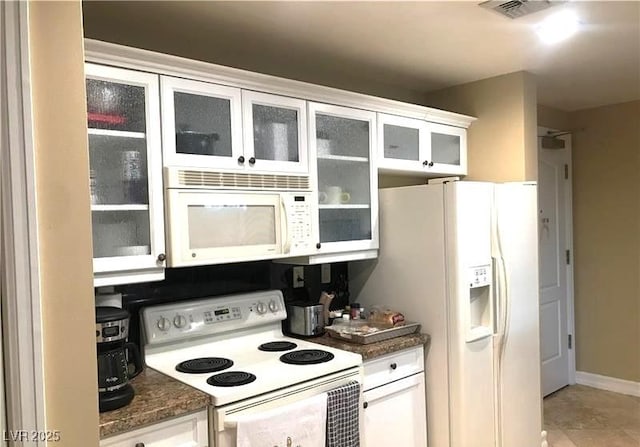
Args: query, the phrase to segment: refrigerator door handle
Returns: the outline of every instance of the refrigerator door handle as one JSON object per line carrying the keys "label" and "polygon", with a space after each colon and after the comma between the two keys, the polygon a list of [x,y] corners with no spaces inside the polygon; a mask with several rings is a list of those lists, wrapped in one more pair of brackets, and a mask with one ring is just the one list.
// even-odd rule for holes
{"label": "refrigerator door handle", "polygon": [[500,288],[498,266],[498,260],[496,257],[492,257],[492,301],[493,302],[492,309],[493,315],[492,322],[494,331],[494,335],[499,335],[500,331],[499,323],[500,319]]}

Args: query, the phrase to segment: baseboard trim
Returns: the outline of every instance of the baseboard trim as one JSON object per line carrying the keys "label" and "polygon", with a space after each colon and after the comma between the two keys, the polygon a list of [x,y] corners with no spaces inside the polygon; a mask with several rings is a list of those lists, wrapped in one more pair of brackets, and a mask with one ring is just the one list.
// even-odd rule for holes
{"label": "baseboard trim", "polygon": [[640,382],[631,381],[580,371],[576,371],[576,383],[583,385],[628,395],[636,396],[640,397]]}

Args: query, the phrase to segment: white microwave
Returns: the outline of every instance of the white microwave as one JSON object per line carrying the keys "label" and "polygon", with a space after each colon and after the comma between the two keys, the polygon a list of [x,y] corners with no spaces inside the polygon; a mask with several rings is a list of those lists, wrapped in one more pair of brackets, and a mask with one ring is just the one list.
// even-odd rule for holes
{"label": "white microwave", "polygon": [[200,189],[169,189],[165,189],[167,233],[167,267],[178,267],[227,263],[307,255],[315,248],[312,243],[312,194],[308,191],[239,191]]}

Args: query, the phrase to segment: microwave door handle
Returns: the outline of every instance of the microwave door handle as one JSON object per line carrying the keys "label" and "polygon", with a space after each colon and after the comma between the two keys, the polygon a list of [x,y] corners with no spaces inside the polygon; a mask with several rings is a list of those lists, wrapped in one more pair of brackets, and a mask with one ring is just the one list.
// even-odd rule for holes
{"label": "microwave door handle", "polygon": [[288,215],[286,207],[286,203],[283,197],[280,197],[281,213],[281,221],[283,222],[284,230],[284,236],[283,253],[287,255],[290,251],[291,244],[289,230]]}

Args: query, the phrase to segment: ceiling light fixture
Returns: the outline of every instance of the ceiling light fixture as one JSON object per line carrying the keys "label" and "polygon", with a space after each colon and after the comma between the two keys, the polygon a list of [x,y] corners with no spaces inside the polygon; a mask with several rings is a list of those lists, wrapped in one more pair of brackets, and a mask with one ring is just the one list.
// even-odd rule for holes
{"label": "ceiling light fixture", "polygon": [[576,33],[579,27],[580,23],[577,17],[572,11],[564,10],[552,15],[548,17],[537,26],[536,27],[536,32],[543,42],[549,44],[553,44],[566,39]]}

